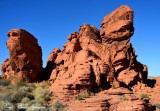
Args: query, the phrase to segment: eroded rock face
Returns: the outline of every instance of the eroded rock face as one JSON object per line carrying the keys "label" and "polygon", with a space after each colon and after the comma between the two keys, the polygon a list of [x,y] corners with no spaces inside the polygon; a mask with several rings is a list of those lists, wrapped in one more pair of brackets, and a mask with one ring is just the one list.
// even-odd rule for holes
{"label": "eroded rock face", "polygon": [[118,88],[116,89],[111,89],[102,91],[99,93],[95,95],[85,99],[85,100],[77,102],[72,104],[69,109],[71,111],[75,111],[76,108],[76,111],[150,111],[154,110],[154,109],[151,104],[141,99],[141,98],[134,94],[130,91],[124,88]]}
{"label": "eroded rock face", "polygon": [[40,75],[39,74],[42,68],[42,52],[41,48],[38,44],[38,42],[36,38],[32,35],[26,31],[21,29],[14,29],[8,32],[9,41],[8,39],[7,43],[7,47],[9,50],[10,58],[5,61],[2,65],[2,75],[5,79],[9,79],[11,76],[15,75],[15,76],[29,80],[30,82],[38,80]]}
{"label": "eroded rock face", "polygon": [[156,81],[155,87],[158,87],[156,88],[160,90],[160,77],[158,77],[157,76]]}
{"label": "eroded rock face", "polygon": [[[133,21],[133,10],[129,7],[124,5],[120,7],[107,16],[105,16],[101,24],[101,29],[100,31],[95,27],[88,24],[85,24],[80,27],[79,32],[75,32],[68,36],[68,41],[64,46],[62,51],[52,51],[57,53],[52,53],[50,54],[47,66],[49,65],[49,61],[53,61],[50,69],[51,73],[50,80],[52,83],[51,90],[54,91],[56,95],[63,98],[61,99],[69,98],[69,95],[75,95],[86,90],[92,91],[97,87],[101,89],[110,88],[113,84],[116,88],[122,85],[122,84],[128,87],[131,87],[138,83],[145,83],[147,79],[147,67],[141,63],[137,62],[135,52],[130,42],[130,39],[134,32]],[[61,96],[65,94],[65,97]]]}

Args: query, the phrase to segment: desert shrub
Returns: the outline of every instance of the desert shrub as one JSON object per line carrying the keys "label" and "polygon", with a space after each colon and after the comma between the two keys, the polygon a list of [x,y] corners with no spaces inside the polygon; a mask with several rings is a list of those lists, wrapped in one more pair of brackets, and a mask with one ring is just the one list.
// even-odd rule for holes
{"label": "desert shrub", "polygon": [[24,80],[21,79],[17,80],[17,84],[16,82],[17,86],[21,87],[22,86],[27,86],[27,84]]}
{"label": "desert shrub", "polygon": [[41,82],[43,83],[35,84],[36,89],[35,87],[35,90],[33,92],[34,97],[36,102],[40,104],[46,104],[48,100],[49,102],[51,95],[48,89],[49,87],[49,85],[44,82]]}
{"label": "desert shrub", "polygon": [[124,100],[123,101],[127,99],[125,95],[120,95],[120,100]]}
{"label": "desert shrub", "polygon": [[8,80],[0,79],[0,85],[2,86],[6,86],[10,85],[10,82]]}
{"label": "desert shrub", "polygon": [[35,84],[36,83],[30,83],[26,84],[31,88],[34,89],[36,87]]}
{"label": "desert shrub", "polygon": [[11,84],[7,86],[6,85],[6,89],[13,89],[13,91],[16,87],[16,86]]}
{"label": "desert shrub", "polygon": [[33,87],[27,86],[21,86],[21,88],[20,86],[18,90],[21,92],[31,92],[35,89]]}
{"label": "desert shrub", "polygon": [[35,101],[40,104],[46,104],[48,100],[49,101],[50,100],[50,96],[49,96],[48,92],[46,92],[42,93],[40,95],[40,93],[34,96],[35,97]]}
{"label": "desert shrub", "polygon": [[160,103],[158,104],[156,104],[156,108],[160,109]]}
{"label": "desert shrub", "polygon": [[32,98],[34,97],[30,94],[26,92],[18,91],[16,92],[10,93],[4,96],[3,96],[2,100],[5,101],[7,101],[13,103],[17,103],[21,102],[22,98],[26,97],[31,98]]}
{"label": "desert shrub", "polygon": [[0,111],[16,111],[16,107],[11,103],[10,102],[0,101]]}
{"label": "desert shrub", "polygon": [[148,94],[141,94],[141,98],[144,99],[148,99],[149,98]]}
{"label": "desert shrub", "polygon": [[25,104],[30,102],[30,99],[27,97],[25,97],[21,99],[21,103]]}
{"label": "desert shrub", "polygon": [[60,101],[56,101],[53,106],[54,106],[55,111],[64,110],[65,106],[66,108],[67,106],[62,104]]}
{"label": "desert shrub", "polygon": [[113,89],[116,89],[116,86],[114,84],[110,87]]}
{"label": "desert shrub", "polygon": [[41,105],[37,103],[35,103],[27,107],[26,111],[48,111],[48,109],[44,106]]}
{"label": "desert shrub", "polygon": [[48,82],[44,81],[43,82],[37,83],[34,84],[35,87],[41,87],[47,89],[49,88],[50,84]]}
{"label": "desert shrub", "polygon": [[39,94],[35,96],[35,101],[40,104],[45,104],[46,103],[45,96],[44,94]]}
{"label": "desert shrub", "polygon": [[[6,91],[8,91],[8,92],[3,94],[3,96],[0,96],[0,101],[3,101],[7,103],[8,101],[8,103],[12,103],[18,107],[18,106],[16,105],[21,104],[26,106],[26,108],[29,107],[28,111],[32,111],[32,110],[29,109],[33,109],[33,111],[42,111],[46,111],[43,109],[44,105],[48,105],[48,101],[49,101],[52,95],[49,91],[48,88],[49,88],[49,84],[45,83],[47,82],[43,82],[41,83],[24,83],[23,85],[21,84],[14,85],[10,85],[6,87]],[[32,106],[38,107],[38,105],[42,107],[39,109],[34,109]],[[7,110],[6,110],[4,111],[9,111]]]}
{"label": "desert shrub", "polygon": [[0,96],[0,101],[3,100],[3,96]]}
{"label": "desert shrub", "polygon": [[36,104],[35,100],[32,100],[27,103],[27,107],[29,107],[35,104]]}
{"label": "desert shrub", "polygon": [[11,94],[8,94],[4,96],[0,99],[4,101],[11,102],[12,100]]}
{"label": "desert shrub", "polygon": [[78,100],[84,100],[84,99],[83,95],[79,95],[75,98]]}
{"label": "desert shrub", "polygon": [[21,101],[22,98],[27,96],[28,95],[24,92],[16,92],[11,95],[12,101],[11,102],[17,103]]}
{"label": "desert shrub", "polygon": [[95,94],[91,92],[87,92],[85,93],[80,94],[75,98],[78,100],[84,100],[85,98],[89,98],[91,96],[95,95]]}

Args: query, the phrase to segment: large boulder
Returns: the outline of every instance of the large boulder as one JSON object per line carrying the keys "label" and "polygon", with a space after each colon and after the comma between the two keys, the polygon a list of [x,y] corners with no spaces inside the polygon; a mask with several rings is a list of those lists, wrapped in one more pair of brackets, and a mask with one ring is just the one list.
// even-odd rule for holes
{"label": "large boulder", "polygon": [[134,32],[133,21],[133,10],[129,7],[124,5],[120,7],[114,11],[110,14],[104,17],[103,21],[102,21],[101,25],[102,31],[101,29],[100,34],[104,41],[108,43],[114,41],[121,41],[127,39],[128,39],[132,36]]}
{"label": "large boulder", "polygon": [[5,61],[2,65],[2,75],[5,79],[9,79],[14,76],[23,79],[25,79],[31,82],[39,80],[40,74],[39,76],[41,69],[42,71],[42,52],[41,48],[38,44],[38,42],[36,38],[32,35],[26,31],[21,29],[14,29],[8,32],[9,41],[8,39],[7,43],[7,47],[9,50],[10,58]]}

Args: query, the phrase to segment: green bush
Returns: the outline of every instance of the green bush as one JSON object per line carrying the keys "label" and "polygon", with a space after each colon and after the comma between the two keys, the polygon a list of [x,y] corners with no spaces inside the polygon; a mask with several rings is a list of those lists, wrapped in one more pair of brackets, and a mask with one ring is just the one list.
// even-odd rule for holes
{"label": "green bush", "polygon": [[1,98],[1,100],[9,102],[12,102],[12,99],[11,94],[8,94],[6,95]]}
{"label": "green bush", "polygon": [[27,94],[23,92],[16,92],[11,95],[12,101],[10,102],[19,103],[20,102],[22,98],[27,96]]}
{"label": "green bush", "polygon": [[160,109],[160,103],[158,104],[156,104],[156,108]]}
{"label": "green bush", "polygon": [[68,106],[62,104],[60,101],[56,101],[53,106],[54,106],[55,110],[56,111],[62,110],[66,107]]}
{"label": "green bush", "polygon": [[120,95],[120,100],[124,100],[123,101],[127,99],[125,95]]}
{"label": "green bush", "polygon": [[36,87],[34,91],[33,92],[34,98],[35,96],[35,101],[40,104],[46,104],[48,100],[49,102],[51,95],[48,89],[49,88],[48,84],[47,84],[44,82],[43,82],[39,84],[35,84],[35,88]]}
{"label": "green bush", "polygon": [[114,84],[110,87],[113,89],[116,89],[116,86]]}
{"label": "green bush", "polygon": [[11,84],[7,86],[6,89],[12,89],[12,90],[16,89],[16,86],[15,85],[11,85]]}
{"label": "green bush", "polygon": [[10,102],[0,101],[0,111],[16,111],[16,107],[11,103]]}
{"label": "green bush", "polygon": [[22,86],[18,88],[19,91],[24,92],[31,92],[35,89],[34,88],[27,86]]}
{"label": "green bush", "polygon": [[35,99],[36,103],[43,104],[45,104],[46,103],[45,96],[44,94],[39,94],[35,96]]}
{"label": "green bush", "polygon": [[[49,84],[47,82],[35,83],[27,83],[19,82],[19,84],[15,85],[9,85],[6,87],[2,87],[3,94],[1,95],[0,96],[1,105],[3,100],[3,103],[11,103],[15,105],[16,105],[17,108],[19,104],[25,105],[27,107],[25,108],[30,107],[26,110],[31,111],[33,111],[29,109],[32,109],[36,111],[43,111],[41,110],[46,111],[43,108],[48,105],[48,101],[49,102],[52,95],[49,91]],[[41,106],[40,110],[39,108],[35,109],[31,106],[39,107],[37,106]],[[0,111],[4,111],[2,110],[0,109]],[[9,110],[4,110],[7,111]]]}
{"label": "green bush", "polygon": [[50,83],[48,83],[44,81],[39,83],[34,84],[36,88],[37,87],[41,87],[46,89],[47,88],[48,89],[50,85],[48,84]]}
{"label": "green bush", "polygon": [[21,103],[26,104],[30,102],[30,99],[27,97],[25,97],[21,99]]}
{"label": "green bush", "polygon": [[79,100],[84,100],[85,98],[89,98],[91,96],[96,95],[94,93],[90,92],[85,92],[87,93],[79,94],[76,98]]}
{"label": "green bush", "polygon": [[2,100],[5,101],[7,101],[13,103],[17,103],[21,102],[22,98],[27,97],[27,98],[31,98],[32,100],[33,96],[32,95],[26,92],[17,91],[17,92],[10,93],[4,96],[3,96]]}
{"label": "green bush", "polygon": [[6,86],[10,85],[10,82],[8,80],[0,79],[0,85],[2,86]]}
{"label": "green bush", "polygon": [[148,94],[141,94],[141,98],[144,99],[148,99],[149,98]]}
{"label": "green bush", "polygon": [[27,107],[29,107],[35,104],[36,104],[35,100],[32,100],[27,103]]}
{"label": "green bush", "polygon": [[17,81],[17,86],[21,87],[22,86],[27,86],[27,84],[23,79],[22,81],[21,79]]}

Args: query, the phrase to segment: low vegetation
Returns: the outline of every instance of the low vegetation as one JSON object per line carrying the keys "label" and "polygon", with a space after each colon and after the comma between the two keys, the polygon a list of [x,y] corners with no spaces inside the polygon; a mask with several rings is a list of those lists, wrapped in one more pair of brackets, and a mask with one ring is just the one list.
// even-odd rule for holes
{"label": "low vegetation", "polygon": [[78,101],[79,100],[83,100],[90,97],[90,96],[94,96],[95,94],[92,92],[87,92],[85,93],[80,94],[76,97]]}
{"label": "low vegetation", "polygon": [[113,89],[116,89],[116,86],[114,84],[110,87]]}
{"label": "low vegetation", "polygon": [[148,99],[149,98],[148,94],[141,94],[141,98],[144,99]]}
{"label": "low vegetation", "polygon": [[124,95],[120,95],[120,100],[123,101],[127,99],[128,98]]}
{"label": "low vegetation", "polygon": [[56,101],[53,106],[53,109],[51,110],[58,111],[63,111],[65,107],[68,107],[65,105],[63,105],[60,101]]}
{"label": "low vegetation", "polygon": [[10,85],[10,82],[6,80],[2,79],[0,79],[0,86],[6,86]]}
{"label": "low vegetation", "polygon": [[158,104],[156,104],[156,108],[160,110],[160,103]]}
{"label": "low vegetation", "polygon": [[[41,111],[39,110],[48,111],[49,109],[49,101],[50,101],[53,94],[48,90],[50,85],[46,82],[34,83],[27,83],[23,81],[19,81],[18,80],[17,85],[13,85],[9,83],[9,82],[2,79],[0,79],[0,111],[15,111],[19,110],[32,111]],[[59,109],[63,109],[60,106],[63,106],[60,104],[59,103]]]}

